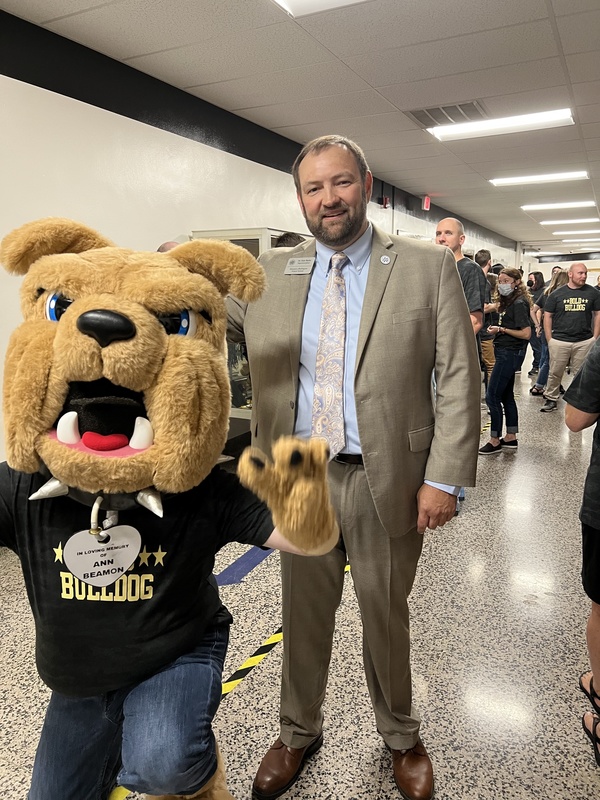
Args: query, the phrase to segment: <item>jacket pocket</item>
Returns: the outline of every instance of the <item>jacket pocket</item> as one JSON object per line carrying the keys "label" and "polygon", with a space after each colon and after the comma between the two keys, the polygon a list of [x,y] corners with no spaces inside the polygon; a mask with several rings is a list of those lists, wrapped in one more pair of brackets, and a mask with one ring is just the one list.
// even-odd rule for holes
{"label": "jacket pocket", "polygon": [[392,318],[393,324],[396,324],[421,320],[431,319],[432,314],[432,310],[430,306],[425,307],[419,307],[400,312],[393,313]]}
{"label": "jacket pocket", "polygon": [[434,431],[434,426],[432,423],[431,425],[408,432],[409,441],[410,452],[418,452],[429,448],[433,439]]}

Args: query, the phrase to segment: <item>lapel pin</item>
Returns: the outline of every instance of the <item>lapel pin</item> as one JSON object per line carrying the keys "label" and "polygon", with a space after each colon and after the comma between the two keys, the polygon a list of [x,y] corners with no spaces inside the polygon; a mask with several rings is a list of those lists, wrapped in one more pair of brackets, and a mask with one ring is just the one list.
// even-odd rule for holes
{"label": "lapel pin", "polygon": [[387,265],[391,262],[391,258],[387,255],[382,255],[380,258],[380,262],[385,265]]}

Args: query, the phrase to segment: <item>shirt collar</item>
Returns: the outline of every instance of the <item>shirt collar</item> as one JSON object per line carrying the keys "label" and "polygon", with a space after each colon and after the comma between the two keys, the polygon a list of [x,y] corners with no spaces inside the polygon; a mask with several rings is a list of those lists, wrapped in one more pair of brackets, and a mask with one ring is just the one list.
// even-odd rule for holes
{"label": "shirt collar", "polygon": [[[367,228],[361,237],[343,250],[347,256],[353,268],[360,274],[365,265],[368,261],[372,245],[373,228],[369,221]],[[338,251],[333,250],[320,242],[316,241],[317,264],[326,272],[328,271],[332,255]]]}

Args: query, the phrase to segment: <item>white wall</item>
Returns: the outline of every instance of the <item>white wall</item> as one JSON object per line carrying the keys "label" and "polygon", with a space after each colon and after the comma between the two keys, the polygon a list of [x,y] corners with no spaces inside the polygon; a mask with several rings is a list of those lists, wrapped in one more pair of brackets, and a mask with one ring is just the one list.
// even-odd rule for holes
{"label": "white wall", "polygon": [[[116,244],[142,250],[153,250],[165,240],[186,241],[192,230],[246,227],[271,227],[283,230],[306,231],[290,175],[133,120],[0,75],[0,187],[0,238],[20,224],[45,216],[64,216],[88,224],[113,240]],[[19,280],[0,271],[0,296],[4,297],[0,326],[0,366],[10,333],[20,321],[18,302]],[[437,220],[424,221],[370,204],[369,217],[389,233],[405,228],[433,239]],[[494,260],[514,264],[514,253],[491,247]],[[466,241],[466,248],[476,250],[488,246],[485,241]],[[5,456],[0,432],[0,459]]]}

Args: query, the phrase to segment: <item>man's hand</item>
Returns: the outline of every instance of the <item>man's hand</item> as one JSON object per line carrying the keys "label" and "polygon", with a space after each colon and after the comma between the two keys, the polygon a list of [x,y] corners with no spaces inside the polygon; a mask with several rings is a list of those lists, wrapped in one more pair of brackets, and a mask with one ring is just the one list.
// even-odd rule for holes
{"label": "man's hand", "polygon": [[457,497],[427,484],[423,484],[417,495],[418,518],[417,521],[417,532],[422,534],[428,528],[432,530],[447,523],[454,516],[456,509]]}

